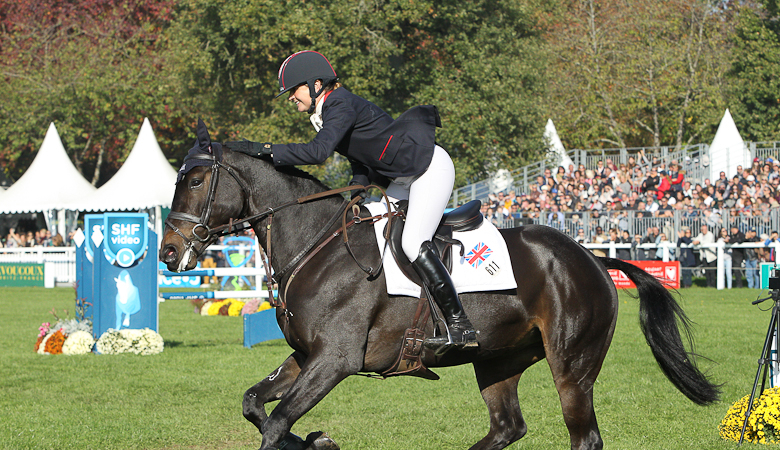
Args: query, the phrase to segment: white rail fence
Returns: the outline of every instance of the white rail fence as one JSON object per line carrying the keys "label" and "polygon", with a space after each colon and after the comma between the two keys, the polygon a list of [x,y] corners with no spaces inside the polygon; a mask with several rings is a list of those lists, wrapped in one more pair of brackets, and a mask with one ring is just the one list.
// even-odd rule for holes
{"label": "white rail fence", "polygon": [[[771,248],[775,249],[775,255],[780,248],[780,241],[767,245],[760,243],[746,243],[727,245],[722,242],[711,244],[689,245],[684,244],[679,247],[674,243],[671,242],[658,244],[642,244],[636,245],[636,248],[647,250],[657,249],[661,251],[661,260],[666,262],[676,259],[672,257],[672,251],[679,248],[691,248],[695,251],[706,248],[716,249],[717,265],[717,289],[721,290],[725,288],[725,276],[724,255],[725,250],[729,248],[760,248],[764,249]],[[617,258],[617,249],[631,249],[633,244],[619,244],[612,242],[608,243],[596,244],[591,243],[582,245],[586,248],[591,250],[596,249],[607,250],[609,258]]]}
{"label": "white rail fence", "polygon": [[[0,248],[0,263],[30,263],[47,264],[47,270],[54,269],[54,281],[59,284],[72,284],[76,282],[76,247],[24,247],[22,248]],[[245,255],[252,247],[242,245],[230,247]],[[217,252],[227,248],[223,245],[211,245],[208,250]],[[256,251],[252,256],[251,264],[259,260]],[[262,268],[262,263],[257,264],[258,270]],[[257,248],[257,244],[255,244],[255,251]]]}
{"label": "white rail fence", "polygon": [[[76,280],[75,247],[35,247],[31,248],[0,248],[0,263],[50,263],[55,271],[55,282],[62,284],[73,284]],[[704,248],[716,248],[717,262],[717,289],[725,289],[725,276],[723,260],[724,252],[727,248],[774,248],[776,253],[780,248],[780,242],[775,242],[767,246],[762,243],[747,243],[728,245],[722,243],[695,245],[683,245],[679,248],[692,248],[696,250]],[[635,247],[640,249],[660,251],[662,261],[669,261],[674,259],[672,253],[678,248],[676,244],[670,242],[658,244],[640,244]],[[606,251],[609,257],[616,258],[618,249],[631,249],[633,244],[619,244],[612,242],[599,244],[590,243],[582,245],[589,250],[601,249]],[[222,250],[224,246],[215,245],[208,248],[212,250]]]}
{"label": "white rail fence", "polygon": [[47,270],[54,270],[54,279],[55,283],[70,284],[75,283],[76,277],[75,247],[25,247],[23,248],[0,248],[0,263],[28,263],[47,264]]}

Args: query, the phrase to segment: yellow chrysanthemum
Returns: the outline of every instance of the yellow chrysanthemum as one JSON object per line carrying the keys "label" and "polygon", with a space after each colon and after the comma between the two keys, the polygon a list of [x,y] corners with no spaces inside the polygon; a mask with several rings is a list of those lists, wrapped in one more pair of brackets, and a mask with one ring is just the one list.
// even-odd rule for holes
{"label": "yellow chrysanthemum", "polygon": [[223,305],[224,307],[224,302],[222,301],[215,301],[209,306],[208,311],[208,315],[210,316],[214,316],[219,315],[219,310]]}
{"label": "yellow chrysanthemum", "polygon": [[[764,390],[759,398],[755,399],[743,440],[754,443],[770,444],[777,443],[780,439],[780,421],[778,417],[780,413],[780,387]],[[718,427],[721,438],[729,440],[739,441],[749,398],[749,394],[733,404]]]}
{"label": "yellow chrysanthemum", "polygon": [[232,299],[230,300],[232,300],[230,304],[228,314],[229,312],[229,316],[240,316],[242,310],[245,304],[246,303],[238,300]]}

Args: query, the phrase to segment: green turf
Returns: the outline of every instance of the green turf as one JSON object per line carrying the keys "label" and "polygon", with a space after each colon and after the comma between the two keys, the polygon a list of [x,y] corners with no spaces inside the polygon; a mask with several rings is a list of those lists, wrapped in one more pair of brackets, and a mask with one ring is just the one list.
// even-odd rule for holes
{"label": "green turf", "polygon": [[[41,356],[32,352],[39,324],[52,318],[48,313],[52,308],[73,310],[73,289],[0,288],[0,449],[258,449],[261,435],[241,415],[242,392],[276,368],[291,351],[283,341],[274,341],[246,349],[242,346],[242,319],[233,317],[204,317],[194,314],[188,301],[168,301],[160,305],[160,332],[167,344],[164,353],[152,356]],[[699,363],[723,388],[723,401],[707,408],[696,406],[680,395],[659,371],[638,327],[638,302],[621,293],[620,315],[613,343],[595,388],[595,407],[606,449],[732,449],[737,443],[721,441],[716,428],[732,402],[750,392],[770,314],[749,304],[760,291],[746,290],[719,291],[695,288],[683,292],[682,304],[696,324],[697,351],[713,360]],[[436,370],[443,378],[437,383],[414,378],[401,378],[379,381],[355,376],[345,381],[294,426],[293,431],[300,435],[324,429],[345,449],[465,449],[486,434],[489,420],[470,366]],[[520,382],[519,394],[529,433],[509,449],[568,449],[568,435],[547,364],[543,361],[527,371]]]}

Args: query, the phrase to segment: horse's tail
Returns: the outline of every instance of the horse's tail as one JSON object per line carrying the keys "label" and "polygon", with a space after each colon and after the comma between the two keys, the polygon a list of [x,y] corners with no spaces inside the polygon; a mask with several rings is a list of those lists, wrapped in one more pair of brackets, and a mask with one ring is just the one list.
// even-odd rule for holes
{"label": "horse's tail", "polygon": [[[640,302],[640,325],[647,342],[664,374],[684,395],[697,404],[702,405],[710,404],[718,400],[720,391],[719,386],[712,384],[696,366],[691,329],[691,322],[669,291],[653,276],[633,265],[620,260],[609,258],[599,258],[608,269],[619,269],[636,285]],[[680,332],[680,327],[688,342],[691,351],[686,351]]]}

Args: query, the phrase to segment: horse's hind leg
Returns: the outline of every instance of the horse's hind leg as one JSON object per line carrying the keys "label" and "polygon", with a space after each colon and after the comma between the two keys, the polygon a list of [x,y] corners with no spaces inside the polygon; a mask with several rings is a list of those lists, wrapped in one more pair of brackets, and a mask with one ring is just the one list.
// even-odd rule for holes
{"label": "horse's hind leg", "polygon": [[475,372],[482,397],[487,405],[490,418],[490,430],[484,438],[469,449],[471,450],[497,450],[502,449],[526,435],[527,427],[520,409],[518,397],[518,382],[524,370],[544,355],[541,348],[536,351],[528,351],[515,355],[474,363]]}
{"label": "horse's hind leg", "polygon": [[577,381],[570,379],[563,380],[556,378],[555,382],[561,402],[564,419],[570,435],[572,450],[595,450],[603,448],[603,442],[599,430],[593,406],[593,382]]}
{"label": "horse's hind leg", "polygon": [[246,391],[243,400],[243,413],[244,417],[256,426],[262,434],[262,425],[268,416],[265,410],[265,404],[272,401],[279,400],[288,390],[300,373],[300,366],[304,360],[304,356],[296,351],[286,359],[283,364],[261,381]]}
{"label": "horse's hind leg", "polygon": [[[614,318],[611,327],[608,321],[611,315],[603,314],[604,324],[595,319],[589,322],[590,335],[578,334],[569,334],[567,339],[565,334],[559,334],[545,342],[547,349],[547,358],[561,402],[563,417],[570,435],[572,450],[597,450],[603,448],[603,443],[599,430],[593,404],[593,387],[602,365],[614,330]],[[601,330],[598,333],[592,330]]]}

